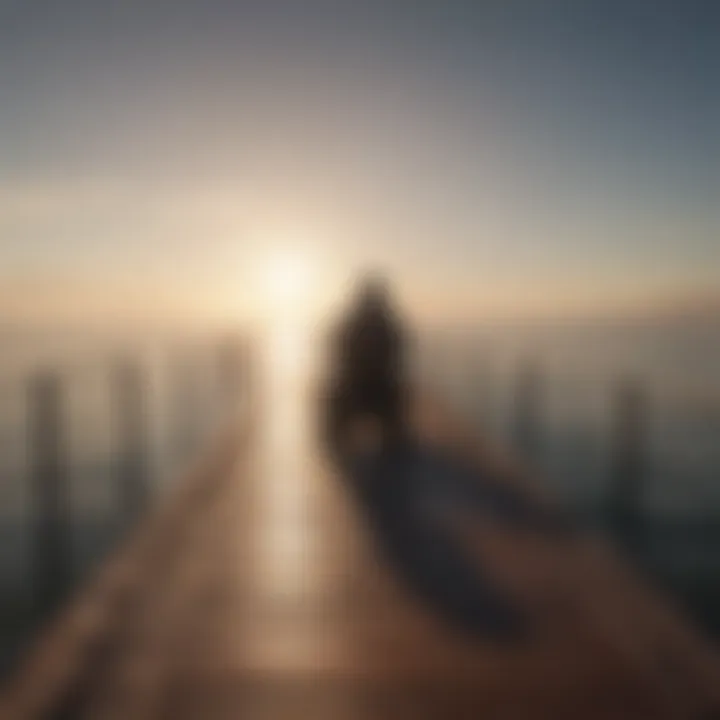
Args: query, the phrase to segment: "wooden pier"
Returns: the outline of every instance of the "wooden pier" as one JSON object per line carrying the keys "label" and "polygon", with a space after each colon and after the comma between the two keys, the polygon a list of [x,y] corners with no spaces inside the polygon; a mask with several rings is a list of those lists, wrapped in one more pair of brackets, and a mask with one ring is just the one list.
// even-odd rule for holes
{"label": "wooden pier", "polygon": [[[668,601],[643,582],[599,539],[583,535],[546,539],[490,521],[453,525],[495,583],[517,599],[531,621],[530,636],[517,642],[481,641],[452,631],[407,592],[376,555],[369,530],[315,442],[307,409],[314,399],[306,394],[279,418],[271,410],[238,420],[219,438],[167,502],[147,515],[123,547],[48,626],[20,663],[0,698],[2,720],[61,719],[117,720],[246,718],[336,720],[435,718],[575,719],[720,718],[720,662],[714,648],[688,625]],[[414,416],[419,434],[473,460],[483,472],[530,495],[540,493],[530,477],[509,458],[472,433],[436,397],[419,399]],[[135,443],[128,410],[127,443]],[[134,377],[126,369],[123,381],[131,386]],[[139,477],[133,468],[125,469],[129,479]]]}

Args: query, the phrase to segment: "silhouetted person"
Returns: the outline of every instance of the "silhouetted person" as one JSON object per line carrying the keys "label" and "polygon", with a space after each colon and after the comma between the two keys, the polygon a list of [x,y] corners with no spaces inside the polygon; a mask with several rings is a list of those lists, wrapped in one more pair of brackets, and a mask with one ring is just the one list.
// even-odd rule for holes
{"label": "silhouetted person", "polygon": [[[506,641],[521,640],[530,624],[521,607],[479,563],[462,535],[465,524],[489,518],[518,528],[553,534],[564,529],[562,519],[540,507],[488,470],[476,467],[448,448],[419,437],[410,438],[407,428],[406,330],[393,309],[386,282],[373,276],[362,282],[358,296],[332,336],[331,391],[325,417],[328,446],[341,471],[338,475],[350,492],[371,532],[380,558],[413,595],[452,628],[464,634]],[[357,444],[347,442],[356,428],[368,416],[381,427],[381,451],[357,452]]]}
{"label": "silhouetted person", "polygon": [[361,418],[370,418],[379,424],[384,445],[399,441],[404,436],[406,383],[405,372],[405,330],[392,305],[388,285],[382,277],[372,275],[366,278],[361,284],[358,295],[349,312],[336,329],[332,339],[331,374],[333,378],[328,416],[328,438],[333,452],[337,452],[353,422]]}

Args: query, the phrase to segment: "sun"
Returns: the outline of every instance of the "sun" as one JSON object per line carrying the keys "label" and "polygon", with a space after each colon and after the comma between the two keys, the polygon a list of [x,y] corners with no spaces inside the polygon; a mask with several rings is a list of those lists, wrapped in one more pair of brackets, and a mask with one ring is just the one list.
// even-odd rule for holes
{"label": "sun", "polygon": [[312,284],[312,267],[307,257],[298,253],[285,252],[276,254],[268,259],[264,271],[263,284],[264,290],[269,300],[274,303],[293,303],[307,298]]}
{"label": "sun", "polygon": [[291,381],[304,373],[310,361],[309,332],[315,312],[320,275],[319,268],[310,255],[294,249],[275,251],[265,256],[259,268],[257,279],[259,283],[259,300],[264,319],[264,329],[267,333],[268,369],[276,385],[284,387],[284,381]]}
{"label": "sun", "polygon": [[319,276],[318,266],[307,253],[291,250],[278,250],[266,256],[260,266],[259,273],[259,290],[263,305],[272,318],[277,321],[281,319],[294,320],[305,316],[312,312],[316,298]]}

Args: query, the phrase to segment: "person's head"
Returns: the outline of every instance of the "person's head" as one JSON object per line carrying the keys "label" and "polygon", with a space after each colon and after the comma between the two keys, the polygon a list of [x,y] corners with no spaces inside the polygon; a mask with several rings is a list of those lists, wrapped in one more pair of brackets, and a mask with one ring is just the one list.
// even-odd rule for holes
{"label": "person's head", "polygon": [[362,307],[383,308],[389,307],[391,303],[391,294],[389,284],[386,278],[378,273],[377,272],[367,273],[361,278],[357,295],[358,304]]}

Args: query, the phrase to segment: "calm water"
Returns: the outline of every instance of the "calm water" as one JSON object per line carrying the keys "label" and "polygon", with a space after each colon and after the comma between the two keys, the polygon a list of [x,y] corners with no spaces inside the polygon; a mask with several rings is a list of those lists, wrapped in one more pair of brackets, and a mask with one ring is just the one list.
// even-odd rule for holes
{"label": "calm water", "polygon": [[507,438],[512,424],[513,398],[518,370],[530,358],[537,365],[541,383],[541,445],[537,462],[548,484],[562,496],[579,501],[590,501],[603,491],[607,477],[614,402],[619,384],[629,378],[640,386],[647,398],[650,477],[644,499],[647,510],[653,514],[682,515],[720,510],[720,324],[700,323],[694,325],[509,327],[488,328],[471,334],[445,332],[440,350],[430,362],[442,371],[443,383],[462,405],[499,435]]}

